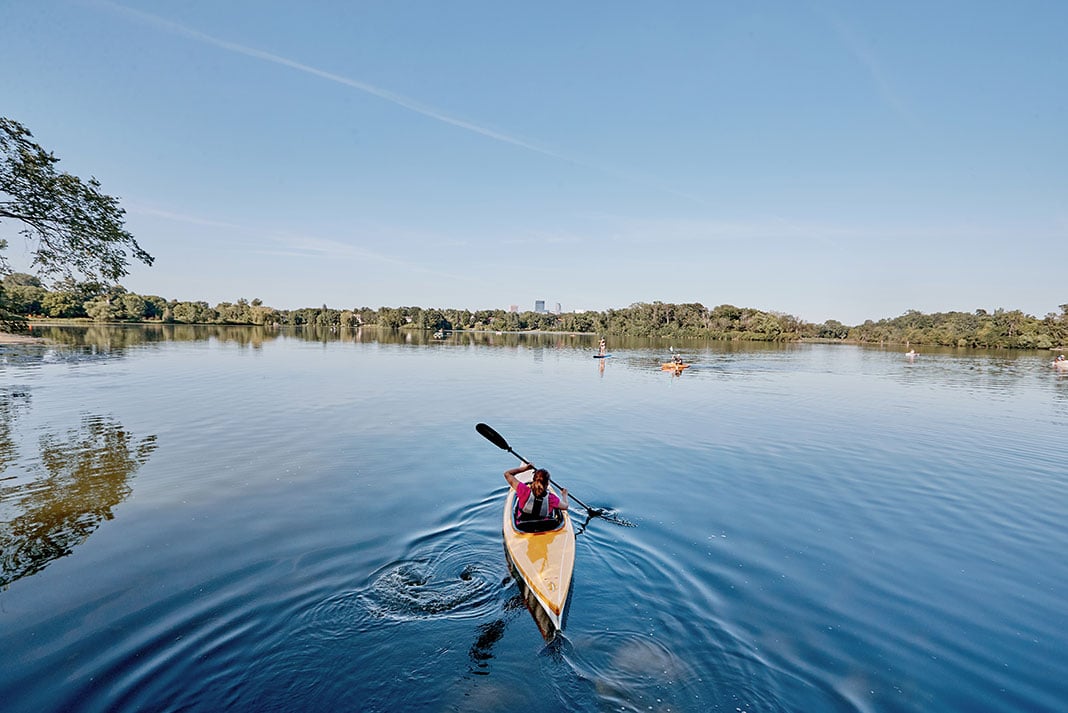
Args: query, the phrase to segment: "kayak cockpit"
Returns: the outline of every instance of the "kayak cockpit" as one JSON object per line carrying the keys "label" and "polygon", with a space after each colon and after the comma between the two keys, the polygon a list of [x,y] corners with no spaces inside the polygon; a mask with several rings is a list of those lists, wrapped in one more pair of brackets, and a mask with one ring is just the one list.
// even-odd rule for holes
{"label": "kayak cockpit", "polygon": [[533,518],[521,512],[517,501],[512,512],[512,522],[515,529],[520,532],[531,533],[535,533],[550,532],[564,528],[564,519],[561,510],[555,510],[553,515],[548,518]]}

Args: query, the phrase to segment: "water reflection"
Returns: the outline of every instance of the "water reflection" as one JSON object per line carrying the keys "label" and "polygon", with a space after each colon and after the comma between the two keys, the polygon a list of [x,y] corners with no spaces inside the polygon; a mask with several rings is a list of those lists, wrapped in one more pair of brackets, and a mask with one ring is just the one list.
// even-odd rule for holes
{"label": "water reflection", "polygon": [[[0,588],[40,571],[53,561],[69,554],[92,534],[101,523],[114,517],[113,508],[129,496],[132,490],[130,482],[136,472],[148,459],[157,446],[155,434],[138,440],[112,418],[91,415],[83,417],[79,426],[62,435],[48,434],[40,438],[40,459],[26,468],[27,477],[12,476],[0,486],[0,556]],[[20,409],[19,396],[8,389],[0,403],[0,458],[5,458],[5,466],[17,457],[10,433],[12,424]]]}
{"label": "water reflection", "polygon": [[[129,347],[179,341],[215,341],[254,348],[282,338],[321,343],[339,342],[448,347],[522,347],[535,349],[580,350],[592,356],[597,350],[598,336],[593,334],[537,332],[451,331],[439,335],[422,329],[382,328],[371,325],[353,329],[311,325],[282,326],[153,324],[33,324],[32,333],[56,345],[110,352],[121,351]],[[687,344],[687,349],[696,352],[711,350],[720,353],[779,352],[796,349],[799,345],[751,342],[727,342],[696,339]],[[661,353],[672,340],[645,337],[617,336],[612,347],[618,351],[646,350]]]}
{"label": "water reflection", "polygon": [[[389,328],[368,325],[353,329],[314,325],[288,326],[149,324],[38,324],[32,324],[32,334],[57,344],[75,347],[94,347],[99,350],[120,350],[131,346],[174,341],[216,341],[258,348],[264,344],[282,338],[319,342],[379,343],[405,345],[530,347],[552,349],[577,349],[595,356],[598,346],[599,335],[587,333],[463,331],[433,332],[421,329]],[[615,335],[612,346],[618,358],[621,352],[648,351],[650,358],[660,359],[664,352],[684,350],[696,358],[709,355],[731,355],[788,354],[802,349],[823,348],[826,344],[710,340],[698,338],[689,339],[667,338]],[[1024,355],[1038,356],[1047,366],[1050,360],[1049,351],[971,349],[947,347],[926,347],[910,359],[905,355],[905,362],[918,364],[934,357],[946,357],[984,360],[993,357],[1011,362]],[[902,355],[897,347],[843,344],[832,346],[845,350],[858,349],[874,355]]]}
{"label": "water reflection", "polygon": [[[13,432],[13,426],[17,418],[29,407],[30,399],[30,392],[28,387],[13,386],[0,388],[0,474],[5,474],[9,465],[14,462],[17,452],[17,447]],[[0,481],[11,480],[15,476],[5,475],[0,475]]]}
{"label": "water reflection", "polygon": [[1068,372],[1058,371],[1053,374],[1051,379],[1054,397],[1059,402],[1063,402],[1068,401]]}
{"label": "water reflection", "polygon": [[475,668],[470,672],[480,675],[488,675],[488,663],[493,657],[492,648],[502,637],[505,631],[506,623],[503,619],[498,619],[488,623],[478,626],[479,635],[469,650],[469,657]]}
{"label": "water reflection", "polygon": [[92,324],[88,325],[38,325],[34,327],[33,334],[55,344],[81,351],[115,354],[131,347],[150,345],[168,342],[205,341],[213,340],[256,349],[279,337],[279,329],[259,326],[154,324],[121,325],[107,324]]}

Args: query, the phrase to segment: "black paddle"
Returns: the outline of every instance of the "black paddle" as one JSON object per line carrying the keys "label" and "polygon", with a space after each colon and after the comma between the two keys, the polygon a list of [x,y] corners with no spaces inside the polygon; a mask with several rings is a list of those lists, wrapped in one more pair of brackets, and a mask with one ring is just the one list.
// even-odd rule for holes
{"label": "black paddle", "polygon": [[[529,464],[531,463],[515,452],[501,435],[491,427],[484,423],[479,423],[475,427],[477,432],[499,448],[512,454],[524,463]],[[586,509],[591,516],[602,516],[605,511],[599,508],[592,508],[584,503],[576,497],[569,493],[569,497],[574,500],[581,506]]]}

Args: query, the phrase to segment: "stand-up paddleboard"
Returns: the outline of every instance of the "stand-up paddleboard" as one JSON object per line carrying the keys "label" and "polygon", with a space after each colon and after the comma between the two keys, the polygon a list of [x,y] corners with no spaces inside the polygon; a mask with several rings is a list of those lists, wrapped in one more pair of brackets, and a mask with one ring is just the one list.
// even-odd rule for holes
{"label": "stand-up paddleboard", "polygon": [[611,354],[607,354],[603,355],[593,355],[593,358],[603,359],[604,358],[608,358],[612,356]]}

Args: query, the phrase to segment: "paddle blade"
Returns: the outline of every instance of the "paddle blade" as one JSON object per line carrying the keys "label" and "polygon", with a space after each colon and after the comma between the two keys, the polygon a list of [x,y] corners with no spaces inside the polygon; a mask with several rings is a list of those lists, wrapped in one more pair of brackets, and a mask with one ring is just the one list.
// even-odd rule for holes
{"label": "paddle blade", "polygon": [[475,428],[477,432],[499,448],[503,450],[510,451],[510,447],[505,439],[491,427],[484,423],[478,423]]}

